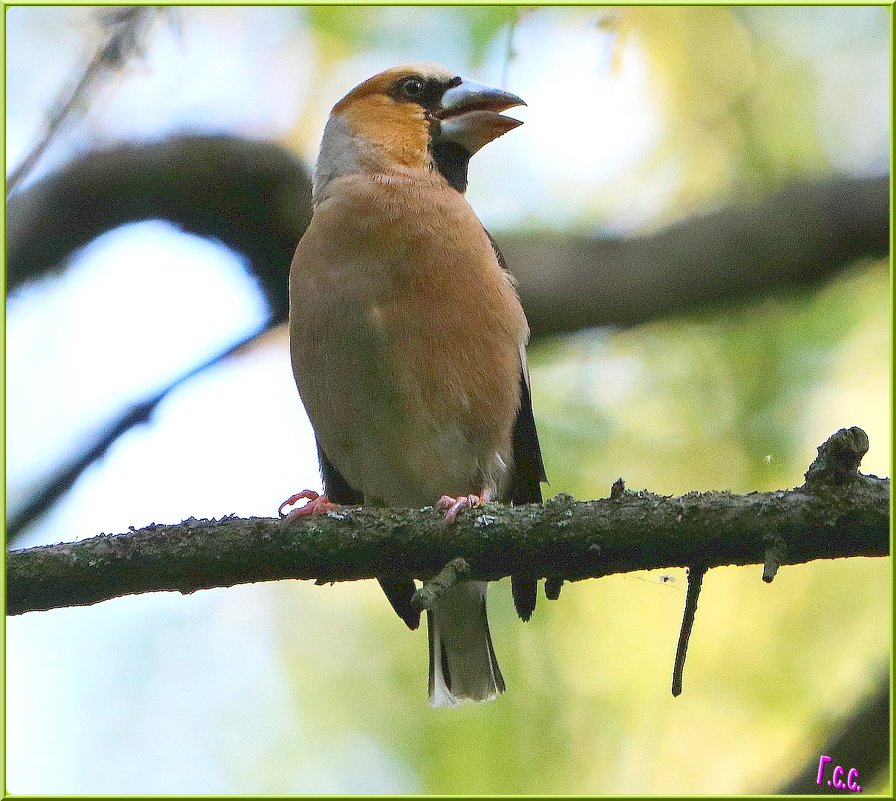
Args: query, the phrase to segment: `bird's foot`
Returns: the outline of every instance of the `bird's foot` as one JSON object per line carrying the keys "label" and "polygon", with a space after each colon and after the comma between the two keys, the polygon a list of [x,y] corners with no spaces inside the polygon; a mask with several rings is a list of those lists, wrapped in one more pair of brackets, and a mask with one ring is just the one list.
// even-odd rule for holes
{"label": "bird's foot", "polygon": [[436,502],[436,509],[445,511],[445,518],[446,522],[453,522],[456,518],[460,510],[464,508],[475,508],[487,503],[491,500],[491,492],[484,488],[479,495],[473,494],[454,497],[448,495],[444,495]]}
{"label": "bird's foot", "polygon": [[[278,509],[278,513],[281,518],[294,519],[298,517],[318,515],[341,509],[341,505],[330,502],[326,495],[322,495],[312,490],[303,490],[284,501]],[[286,513],[284,509],[302,499],[308,499],[307,503]]]}

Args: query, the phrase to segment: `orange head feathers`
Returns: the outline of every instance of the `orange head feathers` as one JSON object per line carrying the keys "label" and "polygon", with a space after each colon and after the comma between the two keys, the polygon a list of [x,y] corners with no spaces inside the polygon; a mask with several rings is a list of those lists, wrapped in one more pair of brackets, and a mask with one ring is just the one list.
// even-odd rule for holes
{"label": "orange head feathers", "polygon": [[466,167],[470,157],[484,145],[521,124],[518,120],[503,116],[499,112],[526,103],[513,94],[461,78],[439,66],[425,64],[392,68],[372,77],[355,88],[334,106],[325,130],[314,181],[315,201],[328,182],[334,178],[360,171],[383,173],[410,171],[438,171],[456,188],[463,192],[466,186]]}

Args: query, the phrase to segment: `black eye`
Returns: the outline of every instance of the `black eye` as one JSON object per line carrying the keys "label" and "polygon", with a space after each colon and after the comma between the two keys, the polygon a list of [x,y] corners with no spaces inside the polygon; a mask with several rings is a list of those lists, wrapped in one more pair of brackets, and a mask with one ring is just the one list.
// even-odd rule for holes
{"label": "black eye", "polygon": [[424,88],[424,83],[420,78],[414,77],[410,77],[401,82],[401,90],[404,95],[411,99],[417,99],[422,96]]}

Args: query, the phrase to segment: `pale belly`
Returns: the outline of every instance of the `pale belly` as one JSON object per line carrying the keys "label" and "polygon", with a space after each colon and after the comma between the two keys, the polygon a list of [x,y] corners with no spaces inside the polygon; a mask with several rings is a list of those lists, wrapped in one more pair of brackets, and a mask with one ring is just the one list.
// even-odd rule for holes
{"label": "pale belly", "polygon": [[328,458],[354,488],[389,505],[422,506],[434,503],[442,494],[499,493],[505,483],[510,456],[510,435],[519,400],[518,381],[507,381],[507,362],[518,364],[518,346],[507,336],[505,341],[482,343],[463,323],[462,313],[452,320],[438,319],[436,313],[404,301],[377,305],[367,293],[355,295],[343,289],[312,305],[294,302],[293,365],[297,384],[321,446]]}

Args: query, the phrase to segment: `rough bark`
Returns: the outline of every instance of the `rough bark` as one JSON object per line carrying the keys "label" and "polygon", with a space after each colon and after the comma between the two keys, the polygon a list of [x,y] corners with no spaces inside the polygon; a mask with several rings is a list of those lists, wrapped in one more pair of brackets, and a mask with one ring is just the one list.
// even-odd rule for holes
{"label": "rough bark", "polygon": [[89,604],[119,596],[154,591],[190,593],[200,589],[279,579],[314,579],[321,583],[398,575],[427,579],[439,573],[453,558],[463,558],[470,567],[468,578],[494,580],[516,573],[565,580],[579,580],[630,571],[673,567],[763,564],[771,544],[781,565],[800,564],[814,559],[888,555],[890,480],[860,474],[856,468],[869,443],[863,431],[856,428],[840,430],[822,446],[802,488],[737,496],[726,492],[689,493],[680,497],[663,497],[644,491],[617,491],[614,498],[579,502],[563,494],[542,504],[511,508],[493,504],[463,514],[449,526],[435,510],[354,508],[310,519],[285,521],[269,518],[188,520],[176,525],[153,525],[123,534],[10,552],[7,561],[7,614]]}

